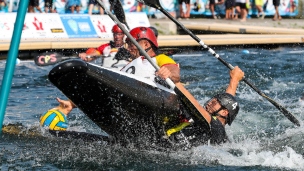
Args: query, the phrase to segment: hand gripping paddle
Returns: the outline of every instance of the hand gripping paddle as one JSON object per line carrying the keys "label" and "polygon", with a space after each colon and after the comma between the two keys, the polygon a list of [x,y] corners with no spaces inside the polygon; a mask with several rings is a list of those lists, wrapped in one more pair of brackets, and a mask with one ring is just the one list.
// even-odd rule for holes
{"label": "hand gripping paddle", "polygon": [[[208,51],[209,52],[216,58],[221,62],[227,67],[231,70],[234,68],[231,64],[222,59],[214,50],[209,47],[201,40],[188,29],[181,23],[177,20],[161,6],[161,4],[159,0],[138,0],[141,2],[151,7],[155,8],[159,10],[176,24],[187,33],[203,47],[203,49]],[[260,95],[265,98],[271,103],[281,112],[293,123],[298,126],[300,126],[300,122],[286,109],[275,101],[269,97],[260,90],[249,81],[245,78],[243,78],[243,81],[253,89]]]}

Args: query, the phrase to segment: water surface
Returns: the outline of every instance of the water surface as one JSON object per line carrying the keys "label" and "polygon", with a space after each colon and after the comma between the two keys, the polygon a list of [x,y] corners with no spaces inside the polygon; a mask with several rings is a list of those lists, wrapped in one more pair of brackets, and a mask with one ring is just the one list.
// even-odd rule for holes
{"label": "water surface", "polygon": [[[58,170],[62,169],[81,170],[241,170],[304,170],[303,126],[297,127],[291,122],[270,103],[243,82],[239,86],[237,94],[241,109],[237,117],[231,126],[225,126],[231,142],[219,146],[203,145],[187,151],[169,152],[163,152],[133,148],[124,148],[117,146],[110,146],[100,142],[89,142],[78,140],[68,140],[53,137],[39,127],[39,116],[48,109],[57,105],[55,97],[65,98],[61,92],[49,82],[47,76],[53,66],[39,67],[30,61],[23,61],[16,66],[10,95],[4,120],[4,124],[21,125],[22,132],[3,134],[0,143],[0,156],[1,170]],[[225,60],[234,65],[238,65],[245,73],[246,77],[263,92],[290,111],[302,124],[304,103],[300,99],[303,92],[304,82],[303,76],[304,68],[303,48],[299,46],[282,46],[277,48],[268,49],[258,48],[248,48],[249,54],[244,53],[242,48],[222,48],[214,50]],[[190,54],[184,53],[172,56],[180,64],[182,79],[188,89],[196,98],[202,104],[215,94],[224,91],[229,81],[228,69],[208,52],[195,51]],[[102,134],[104,133],[95,125],[79,110],[75,109],[69,116],[70,130]],[[5,61],[0,61],[0,75],[4,75]]]}

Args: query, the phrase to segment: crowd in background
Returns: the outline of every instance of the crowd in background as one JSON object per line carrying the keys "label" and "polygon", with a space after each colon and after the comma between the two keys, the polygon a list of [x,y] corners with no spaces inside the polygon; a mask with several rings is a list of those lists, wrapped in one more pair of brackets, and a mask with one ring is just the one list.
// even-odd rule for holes
{"label": "crowd in background", "polygon": [[[31,13],[39,12],[42,13],[55,13],[57,12],[54,3],[55,0],[44,0],[44,7],[42,10],[41,7],[40,0],[29,0],[28,12]],[[80,11],[81,4],[80,0],[61,0],[61,1],[66,3],[66,13],[79,13]],[[100,7],[98,6],[96,1],[94,0],[89,0],[88,3],[88,14],[93,14],[93,10],[94,6],[98,8],[99,14],[104,14],[104,10]],[[10,11],[8,9],[9,0],[0,0],[0,11],[6,12]]]}
{"label": "crowd in background", "polygon": [[[219,1],[214,0],[210,0],[210,9],[212,14],[212,18],[216,19],[220,17],[216,15],[215,14],[215,6],[223,4],[225,7],[225,19],[231,20],[235,20],[240,18],[240,21],[245,22],[248,16],[248,10],[251,8],[249,0],[217,0]],[[263,5],[263,0],[255,0],[255,6],[258,11],[257,16],[259,18],[264,20],[265,14],[262,7]]]}
{"label": "crowd in background", "polygon": [[[79,13],[80,11],[81,4],[80,0],[65,0],[66,4],[66,8],[70,11],[67,13]],[[40,9],[39,0],[29,0],[28,12],[35,12],[34,7],[38,12],[42,13],[43,11]],[[45,13],[52,12],[50,13],[54,13],[56,12],[56,8],[54,5],[53,0],[44,0],[44,6],[45,4],[44,11]],[[94,6],[97,6],[97,2],[94,0],[89,0],[88,5],[88,14],[90,14],[91,16]],[[104,10],[100,7],[99,8],[99,14],[104,14]]]}
{"label": "crowd in background", "polygon": [[[239,18],[243,22],[247,20],[247,18],[251,18],[248,14],[249,9],[253,7],[250,2],[249,0],[208,0],[211,2],[209,3],[212,16],[215,20],[219,17],[215,15],[215,6],[223,4],[225,7],[225,19],[231,20],[235,20]],[[267,8],[263,5],[267,4],[269,0],[266,0],[266,4],[263,0],[254,0],[254,6],[257,11],[257,15],[256,13],[257,18],[264,19],[265,15],[264,9],[266,9]],[[275,13],[273,17],[273,20],[281,20],[282,18],[279,13],[279,10],[280,0],[273,0],[273,5],[275,9]],[[293,1],[292,0],[289,2],[293,3]]]}
{"label": "crowd in background", "polygon": [[[246,21],[250,17],[249,12],[250,8],[255,10],[255,15],[257,18],[264,19],[265,15],[266,5],[270,3],[273,4],[275,10],[273,16],[273,20],[281,20],[282,18],[279,12],[279,7],[280,3],[284,3],[288,1],[290,8],[290,12],[294,11],[296,7],[295,0],[206,0],[205,7],[202,7],[210,10],[211,16],[213,19],[224,18],[230,20],[235,20],[240,19],[240,21]],[[189,0],[175,0],[175,7],[176,17],[180,19],[190,19],[190,11],[192,12],[199,11],[201,7],[200,0],[193,1]],[[46,13],[52,13],[57,12],[54,2],[56,0],[44,0],[44,8],[41,7],[42,4],[40,4],[41,0],[29,0],[28,12],[31,13],[35,12]],[[61,0],[61,2],[65,2],[65,13],[80,13],[81,6],[81,0]],[[87,11],[84,13],[93,14],[104,14],[104,10],[97,4],[96,0],[87,0]],[[138,2],[134,10],[134,11],[141,12],[145,12],[149,11],[145,5]],[[0,0],[0,10],[7,8],[7,2],[10,0]],[[224,10],[224,15],[220,14]]]}

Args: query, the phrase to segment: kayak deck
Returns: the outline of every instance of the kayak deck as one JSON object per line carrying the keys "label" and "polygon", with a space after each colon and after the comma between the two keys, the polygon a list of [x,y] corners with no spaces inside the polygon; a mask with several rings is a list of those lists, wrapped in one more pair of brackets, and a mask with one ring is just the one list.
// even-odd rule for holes
{"label": "kayak deck", "polygon": [[145,83],[122,74],[118,71],[114,71],[101,67],[97,67],[79,60],[70,60],[54,67],[49,74],[49,80],[67,96],[80,109],[94,122],[101,128],[109,134],[118,137],[136,137],[141,134],[147,134],[147,124],[149,122],[152,130],[155,126],[159,128],[163,121],[162,118],[178,113],[178,100],[176,94],[165,91],[162,91],[158,88]]}

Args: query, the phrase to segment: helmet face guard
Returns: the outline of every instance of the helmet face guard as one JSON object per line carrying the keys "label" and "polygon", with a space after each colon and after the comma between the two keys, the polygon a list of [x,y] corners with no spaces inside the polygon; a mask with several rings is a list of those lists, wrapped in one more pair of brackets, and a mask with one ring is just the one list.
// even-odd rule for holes
{"label": "helmet face guard", "polygon": [[[154,47],[158,48],[158,44],[157,39],[154,33],[151,28],[145,27],[135,27],[137,28],[133,28],[130,32],[131,36],[137,41],[144,39],[148,40],[153,46],[154,44]],[[130,39],[128,38],[127,37],[126,42],[130,42]]]}
{"label": "helmet face guard", "polygon": [[210,100],[206,103],[205,102],[205,106],[209,103],[213,101],[211,100],[216,100],[221,106],[222,107],[218,110],[213,112],[214,113],[216,113],[223,109],[227,109],[229,113],[226,119],[228,125],[232,125],[231,124],[237,115],[239,110],[239,105],[235,98],[235,97],[228,93],[222,93],[224,94],[219,94],[215,96]]}
{"label": "helmet face guard", "polygon": [[[222,110],[226,109],[226,108],[222,106],[220,102],[217,98],[214,97],[212,98],[205,103],[204,106],[205,108],[208,112],[209,113],[213,116],[221,116],[221,115],[217,113],[220,112]],[[216,105],[220,105],[220,108],[216,107]],[[226,117],[225,119],[227,119]],[[217,108],[219,109],[216,109]]]}

